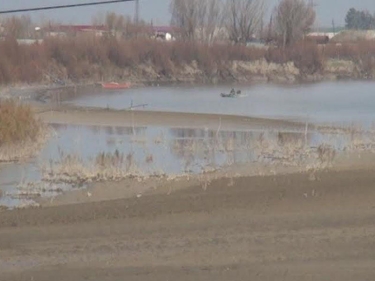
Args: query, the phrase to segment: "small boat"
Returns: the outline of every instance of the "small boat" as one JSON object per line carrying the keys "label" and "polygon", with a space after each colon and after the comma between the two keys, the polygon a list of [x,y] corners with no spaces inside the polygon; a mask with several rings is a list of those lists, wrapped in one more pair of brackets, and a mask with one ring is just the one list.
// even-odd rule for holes
{"label": "small boat", "polygon": [[247,95],[242,94],[240,90],[239,90],[236,92],[232,89],[230,93],[226,94],[227,93],[221,93],[221,97],[228,97],[230,98],[243,97]]}
{"label": "small boat", "polygon": [[130,88],[131,84],[129,83],[122,83],[110,82],[108,83],[101,83],[102,88],[105,89],[126,89]]}
{"label": "small boat", "polygon": [[236,97],[236,95],[231,93],[227,94],[223,93],[221,93],[221,97],[232,97],[230,98]]}

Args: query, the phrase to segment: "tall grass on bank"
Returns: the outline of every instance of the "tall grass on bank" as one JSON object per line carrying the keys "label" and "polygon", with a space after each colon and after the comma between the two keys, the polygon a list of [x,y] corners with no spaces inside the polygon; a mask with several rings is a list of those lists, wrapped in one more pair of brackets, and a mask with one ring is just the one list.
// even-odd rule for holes
{"label": "tall grass on bank", "polygon": [[36,119],[30,107],[30,106],[18,103],[13,100],[0,100],[0,161],[5,161],[16,160],[25,156],[32,155],[38,146],[41,136],[44,135],[44,127],[42,123]]}
{"label": "tall grass on bank", "polygon": [[60,158],[57,162],[50,161],[49,164],[42,167],[44,181],[51,182],[77,184],[79,185],[85,183],[93,181],[119,180],[131,177],[144,177],[145,175],[138,167],[135,162],[133,154],[130,153],[125,155],[117,150],[113,153],[105,153],[103,152],[98,154],[90,161],[86,161],[77,154],[65,154],[63,151],[59,150]]}
{"label": "tall grass on bank", "polygon": [[69,38],[47,38],[43,42],[30,45],[19,45],[15,39],[10,38],[0,41],[0,84],[5,84],[21,82],[26,83],[32,83],[49,82],[56,78],[73,81],[109,79],[113,78],[118,80],[127,79],[130,74],[136,72],[142,73],[142,65],[152,68],[159,76],[170,77],[187,65],[194,65],[207,76],[214,74],[218,75],[228,70],[232,61],[254,61],[265,59],[270,63],[284,64],[292,61],[302,74],[314,74],[322,71],[325,61],[332,58],[351,60],[360,65],[364,76],[372,72],[375,67],[375,48],[372,42],[362,42],[342,44],[329,44],[324,47],[319,46],[311,42],[300,42],[295,45],[284,48],[271,47],[267,49],[263,48],[247,47],[242,45],[222,44],[207,45],[196,42],[162,42],[145,38],[141,38],[128,40],[112,38],[100,38],[89,36],[82,36]]}
{"label": "tall grass on bank", "polygon": [[97,80],[110,76],[116,79],[127,79],[126,75],[135,71],[142,65],[150,67],[160,76],[168,77],[172,76],[187,65],[194,65],[207,76],[227,71],[231,62],[238,61],[250,62],[265,59],[269,62],[280,63],[292,61],[305,72],[315,72],[321,68],[322,62],[316,46],[311,44],[302,44],[291,47],[285,50],[277,48],[264,49],[240,45],[224,44],[217,44],[209,45],[196,42],[162,42],[143,38],[128,40],[120,40],[113,38],[99,38],[88,36],[69,38],[49,38],[38,44],[28,45],[18,45],[14,39],[8,39],[0,42],[0,84],[23,82],[37,82],[48,81],[51,75],[65,80],[78,81],[86,79]]}
{"label": "tall grass on bank", "polygon": [[18,103],[13,100],[7,100],[3,101],[0,101],[0,145],[12,144],[25,141],[35,141],[41,129],[41,125],[34,116],[30,106]]}
{"label": "tall grass on bank", "polygon": [[88,36],[71,38],[49,38],[40,43],[36,43],[32,45],[19,45],[16,40],[8,38],[0,42],[0,84],[23,82],[29,83],[46,81],[52,76],[57,76],[61,79],[68,79],[74,81],[86,79],[97,80],[112,74],[116,75],[118,80],[124,78],[124,69],[132,70],[142,64],[151,66],[159,74],[165,76],[173,75],[175,69],[181,67],[185,64],[197,63],[198,67],[208,73],[218,68],[228,61],[241,60],[256,60],[264,57],[265,50],[229,45],[208,45],[184,42],[161,42],[144,38],[128,40],[120,40],[113,38],[99,38]]}
{"label": "tall grass on bank", "polygon": [[359,41],[355,43],[338,44],[338,45],[331,44],[325,47],[323,52],[326,58],[332,58],[342,60],[350,61],[354,62],[357,68],[358,73],[359,77],[364,78],[375,78],[375,46],[374,41]]}

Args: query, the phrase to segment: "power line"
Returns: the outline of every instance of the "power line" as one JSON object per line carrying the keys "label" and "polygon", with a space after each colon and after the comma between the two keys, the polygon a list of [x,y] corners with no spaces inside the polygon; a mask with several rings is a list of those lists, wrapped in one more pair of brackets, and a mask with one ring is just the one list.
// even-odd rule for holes
{"label": "power line", "polygon": [[94,2],[75,4],[60,5],[54,6],[49,6],[32,8],[18,9],[10,10],[6,10],[0,11],[0,14],[19,13],[20,12],[28,12],[46,10],[59,9],[66,8],[70,8],[86,6],[92,6],[97,5],[110,4],[123,2],[127,2],[136,1],[134,0],[112,0],[110,1],[106,1]]}

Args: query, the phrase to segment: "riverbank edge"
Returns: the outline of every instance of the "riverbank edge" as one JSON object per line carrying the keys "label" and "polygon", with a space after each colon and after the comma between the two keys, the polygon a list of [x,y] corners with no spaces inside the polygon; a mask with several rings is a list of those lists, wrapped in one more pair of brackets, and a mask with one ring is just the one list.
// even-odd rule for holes
{"label": "riverbank edge", "polygon": [[285,85],[307,83],[315,83],[329,81],[338,81],[342,80],[351,81],[374,81],[368,73],[362,71],[360,66],[351,60],[346,60],[330,59],[325,61],[321,70],[310,74],[304,73],[291,62],[280,64],[268,62],[264,59],[253,61],[232,61],[228,63],[220,69],[215,69],[211,73],[207,73],[202,69],[195,62],[174,68],[173,74],[161,74],[153,64],[140,64],[133,68],[124,68],[121,74],[116,77],[103,77],[100,81],[93,78],[81,79],[78,81],[63,81],[65,84],[59,85],[48,82],[35,83],[31,84],[21,82],[13,84],[0,86],[0,98],[11,98],[26,99],[33,92],[39,92],[39,99],[43,102],[43,93],[50,91],[56,91],[67,90],[71,92],[75,92],[81,88],[98,86],[104,82],[126,82],[131,83],[132,87],[183,85],[218,85],[222,84],[233,85],[240,85],[270,83]]}
{"label": "riverbank edge", "polygon": [[98,202],[146,196],[154,194],[162,194],[169,195],[174,192],[194,186],[199,186],[204,190],[215,181],[224,180],[228,181],[228,187],[234,181],[240,178],[281,176],[299,174],[304,175],[310,181],[320,181],[319,174],[350,171],[367,171],[374,170],[374,165],[375,153],[353,151],[339,154],[333,162],[328,167],[318,167],[314,168],[294,166],[286,166],[281,164],[269,165],[258,163],[240,164],[224,167],[213,171],[195,175],[181,175],[157,177],[131,178],[127,178],[117,181],[100,181],[90,183],[86,188],[69,191],[50,198],[41,197],[36,200],[37,204],[42,208],[66,205]]}

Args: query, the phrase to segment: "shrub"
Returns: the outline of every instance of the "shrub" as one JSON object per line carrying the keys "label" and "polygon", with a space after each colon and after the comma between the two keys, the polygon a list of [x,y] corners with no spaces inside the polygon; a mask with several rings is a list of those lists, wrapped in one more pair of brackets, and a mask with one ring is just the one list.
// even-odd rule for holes
{"label": "shrub", "polygon": [[266,61],[281,64],[286,63],[292,61],[296,67],[300,70],[302,74],[312,74],[320,72],[323,68],[324,60],[322,53],[319,49],[318,45],[314,43],[306,42],[301,42],[284,49],[282,48],[270,48],[265,55]]}
{"label": "shrub", "polygon": [[10,144],[14,144],[21,143],[25,141],[35,141],[43,125],[35,118],[31,109],[28,105],[20,104],[12,100],[5,100],[0,102],[0,146]]}
{"label": "shrub", "polygon": [[322,54],[317,45],[313,43],[302,42],[302,43],[297,44],[287,50],[287,55],[290,61],[293,61],[296,67],[300,70],[302,74],[312,74],[319,73],[323,68],[323,59]]}
{"label": "shrub", "polygon": [[353,61],[356,65],[359,73],[361,77],[366,78],[375,78],[375,46],[373,41],[359,41],[356,43],[334,44],[329,44],[324,50],[324,57],[327,59],[331,58],[336,59],[341,59]]}

